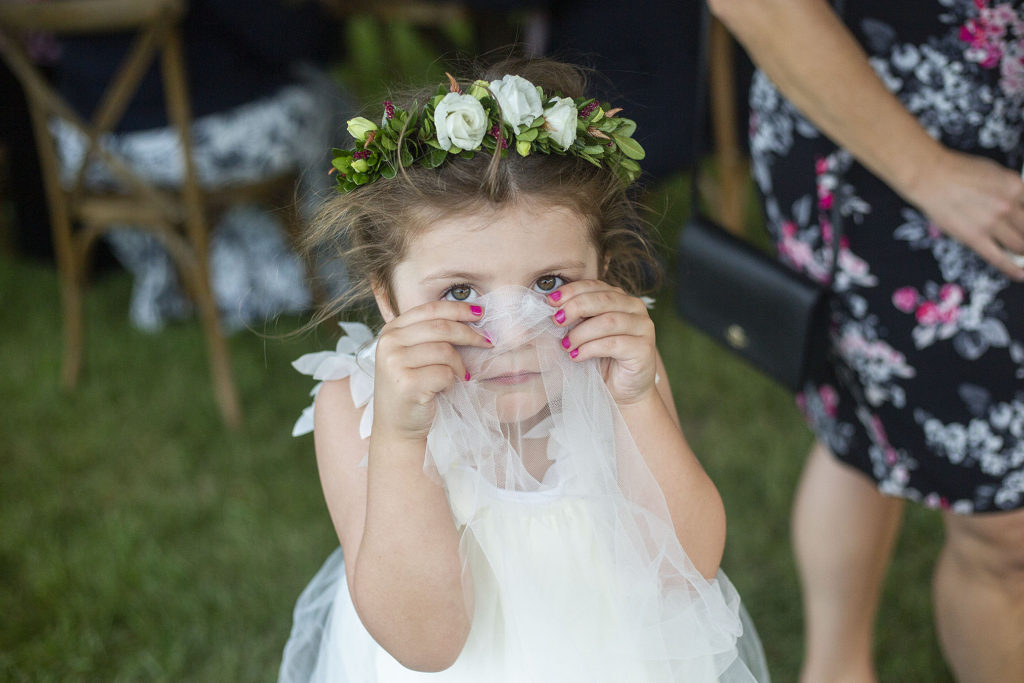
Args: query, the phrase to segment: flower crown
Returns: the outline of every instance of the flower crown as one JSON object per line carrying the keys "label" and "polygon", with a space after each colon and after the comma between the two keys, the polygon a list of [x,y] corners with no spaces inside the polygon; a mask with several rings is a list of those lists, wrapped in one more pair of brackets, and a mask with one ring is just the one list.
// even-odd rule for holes
{"label": "flower crown", "polygon": [[607,166],[627,184],[637,179],[641,171],[638,161],[646,156],[642,146],[631,137],[636,127],[635,121],[617,116],[622,108],[612,108],[593,99],[561,97],[557,94],[549,94],[518,75],[508,75],[491,82],[476,80],[464,94],[453,77],[446,73],[450,83],[439,86],[437,93],[419,109],[416,103],[407,112],[386,100],[380,126],[361,116],[348,121],[348,131],[356,141],[355,149],[333,149],[333,168],[338,172],[337,187],[342,194],[382,178],[394,178],[398,171],[415,163],[426,168],[436,168],[453,156],[469,159],[481,150],[506,155],[511,144],[523,158],[536,153],[577,156],[599,167]]}

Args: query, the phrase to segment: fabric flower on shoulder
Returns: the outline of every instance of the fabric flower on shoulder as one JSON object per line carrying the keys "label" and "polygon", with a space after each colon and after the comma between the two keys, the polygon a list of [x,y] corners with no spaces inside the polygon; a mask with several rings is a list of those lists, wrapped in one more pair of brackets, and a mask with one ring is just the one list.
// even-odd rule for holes
{"label": "fabric flower on shoulder", "polygon": [[371,330],[362,323],[341,322],[340,325],[346,333],[338,342],[335,350],[305,354],[291,364],[295,369],[320,381],[310,393],[314,398],[314,403],[305,409],[293,427],[292,435],[297,436],[312,432],[314,427],[313,418],[315,398],[324,381],[349,377],[352,400],[356,408],[366,406],[360,420],[360,438],[368,438],[372,424],[372,409],[375,338]]}

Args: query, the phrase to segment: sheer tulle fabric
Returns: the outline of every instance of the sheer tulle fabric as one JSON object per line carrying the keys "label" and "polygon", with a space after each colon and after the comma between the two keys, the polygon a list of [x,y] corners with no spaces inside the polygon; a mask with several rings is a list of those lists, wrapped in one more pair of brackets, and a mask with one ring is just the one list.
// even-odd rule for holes
{"label": "sheer tulle fabric", "polygon": [[674,534],[663,495],[631,438],[603,382],[599,362],[574,362],[560,343],[566,331],[552,323],[552,309],[539,294],[521,287],[494,291],[481,299],[486,314],[477,326],[495,342],[493,349],[460,348],[471,377],[438,397],[438,410],[428,438],[425,469],[445,487],[456,523],[461,531],[461,551],[473,607],[473,625],[461,656],[448,671],[430,674],[407,671],[376,645],[361,625],[348,596],[341,553],[336,551],[300,597],[281,669],[282,681],[582,681],[719,681],[731,683],[768,680],[756,634],[742,616],[738,596],[724,574],[709,582],[693,566]]}

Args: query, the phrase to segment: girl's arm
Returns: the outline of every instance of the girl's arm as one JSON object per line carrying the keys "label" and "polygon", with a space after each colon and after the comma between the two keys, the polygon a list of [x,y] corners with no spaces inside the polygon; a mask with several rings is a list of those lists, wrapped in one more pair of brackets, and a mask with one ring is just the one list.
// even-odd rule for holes
{"label": "girl's arm", "polygon": [[[472,592],[464,588],[458,534],[443,488],[425,475],[426,434],[433,414],[433,395],[466,373],[452,344],[483,345],[483,339],[460,320],[472,320],[468,305],[437,301],[441,308],[413,315],[411,326],[405,318],[385,327],[377,346],[373,431],[368,441],[358,438],[360,411],[354,408],[346,380],[325,383],[317,395],[314,421],[317,456],[323,490],[344,553],[349,590],[361,620],[374,639],[403,665],[414,670],[437,671],[449,667],[459,655],[469,632],[471,608],[466,599]],[[359,466],[368,449],[368,466]],[[436,320],[437,315],[448,315],[448,320]]]}
{"label": "girl's arm", "polygon": [[575,327],[567,334],[569,341],[567,352],[576,360],[601,359],[606,363],[605,382],[644,460],[663,492],[677,537],[694,565],[705,577],[712,578],[717,574],[725,542],[725,512],[719,493],[690,449],[681,431],[665,369],[656,348],[654,327],[643,301],[601,281],[575,281],[562,287],[553,305],[560,306],[565,315],[554,318],[557,324]]}
{"label": "girl's arm", "polygon": [[1024,279],[1024,269],[1014,265],[1002,248],[1018,253],[1024,252],[1024,186],[1018,174],[984,158],[954,152],[933,139],[887,89],[871,67],[863,50],[824,0],[709,0],[710,7],[789,100],[827,136],[850,151],[855,157],[908,202],[920,208],[941,230],[970,247],[1013,279]]}

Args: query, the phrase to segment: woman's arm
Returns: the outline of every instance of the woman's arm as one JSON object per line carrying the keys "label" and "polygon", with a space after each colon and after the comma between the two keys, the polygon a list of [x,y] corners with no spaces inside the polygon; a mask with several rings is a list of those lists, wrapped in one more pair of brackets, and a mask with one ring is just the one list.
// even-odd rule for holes
{"label": "woman's arm", "polygon": [[710,8],[742,44],[754,60],[792,103],[827,136],[850,151],[857,159],[907,201],[921,209],[939,228],[968,246],[1013,278],[1024,280],[1024,269],[1014,265],[1002,250],[1024,253],[1024,184],[1018,174],[988,160],[949,150],[933,139],[887,89],[871,67],[863,50],[824,0],[709,0]]}

